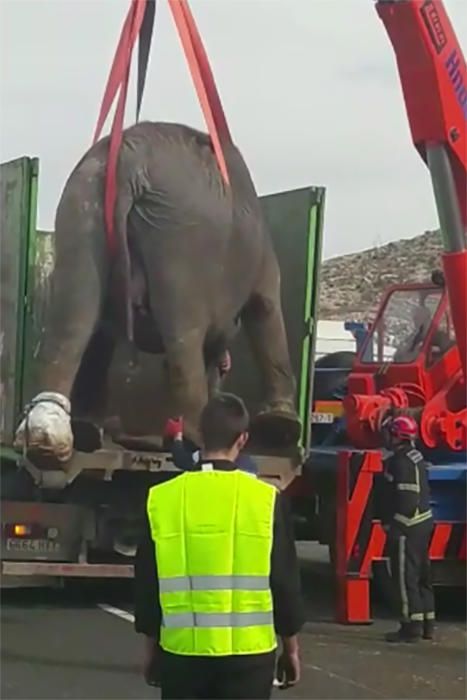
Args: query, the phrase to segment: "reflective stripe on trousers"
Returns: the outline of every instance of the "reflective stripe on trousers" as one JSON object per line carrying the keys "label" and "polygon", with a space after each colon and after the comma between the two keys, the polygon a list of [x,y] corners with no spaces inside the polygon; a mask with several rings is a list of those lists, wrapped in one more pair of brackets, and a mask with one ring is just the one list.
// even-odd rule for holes
{"label": "reflective stripe on trousers", "polygon": [[407,527],[412,527],[419,524],[429,520],[432,518],[432,510],[428,510],[419,514],[418,511],[411,519],[401,514],[397,513],[394,516],[394,521],[398,522]]}
{"label": "reflective stripe on trousers", "polygon": [[217,627],[240,628],[273,624],[273,612],[268,612],[216,613],[190,613],[170,614],[164,613],[162,623],[165,628],[212,628]]}
{"label": "reflective stripe on trousers", "polygon": [[400,595],[402,606],[402,619],[406,621],[409,617],[409,606],[405,575],[406,577],[406,537],[402,535],[399,539],[399,579]]}

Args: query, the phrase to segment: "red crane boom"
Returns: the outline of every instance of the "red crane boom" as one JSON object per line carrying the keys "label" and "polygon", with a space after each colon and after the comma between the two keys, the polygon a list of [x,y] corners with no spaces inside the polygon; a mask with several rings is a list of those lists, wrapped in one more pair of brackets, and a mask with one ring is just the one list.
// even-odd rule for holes
{"label": "red crane boom", "polygon": [[454,326],[465,380],[466,375],[467,347],[467,258],[465,234],[467,226],[467,155],[466,132],[467,106],[466,65],[463,53],[441,0],[378,0],[376,9],[386,28],[395,52],[409,122],[414,144],[430,170],[445,249],[443,264]]}
{"label": "red crane boom", "polygon": [[[445,290],[435,285],[406,285],[388,291],[371,331],[358,356],[348,380],[348,395],[344,401],[348,433],[354,445],[364,448],[379,446],[381,421],[388,411],[409,410],[419,419],[421,439],[428,448],[444,447],[457,451],[465,450],[467,445],[466,372],[467,350],[467,255],[465,233],[467,222],[467,156],[466,133],[467,91],[465,80],[465,59],[441,0],[377,0],[376,9],[386,28],[395,52],[413,143],[430,171],[444,245],[443,261]],[[411,353],[400,345],[395,353],[391,333],[398,335],[405,324],[403,304],[426,316],[424,322],[417,321],[418,331],[411,337]],[[450,338],[450,328],[454,329],[455,339]]]}

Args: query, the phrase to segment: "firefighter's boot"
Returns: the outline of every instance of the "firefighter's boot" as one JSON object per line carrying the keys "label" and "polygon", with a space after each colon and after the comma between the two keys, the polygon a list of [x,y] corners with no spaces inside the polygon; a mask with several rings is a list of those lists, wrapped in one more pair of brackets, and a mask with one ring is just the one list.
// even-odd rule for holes
{"label": "firefighter's boot", "polygon": [[423,639],[426,640],[433,640],[435,635],[435,621],[432,619],[425,619],[423,625]]}
{"label": "firefighter's boot", "polygon": [[409,622],[402,622],[399,630],[389,633],[385,635],[385,640],[390,643],[417,642],[422,638],[422,623],[417,621],[411,621]]}

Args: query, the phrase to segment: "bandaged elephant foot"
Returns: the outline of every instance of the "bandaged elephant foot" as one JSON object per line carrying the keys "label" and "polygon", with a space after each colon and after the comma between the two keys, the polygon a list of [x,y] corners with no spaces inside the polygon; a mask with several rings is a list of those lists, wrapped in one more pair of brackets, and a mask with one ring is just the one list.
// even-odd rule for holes
{"label": "bandaged elephant foot", "polygon": [[68,399],[59,393],[51,392],[42,392],[34,398],[27,410],[25,415],[17,430],[14,444],[16,449],[28,454],[33,453],[54,458],[61,463],[67,462],[71,458],[73,451],[73,435],[70,417],[70,403]]}

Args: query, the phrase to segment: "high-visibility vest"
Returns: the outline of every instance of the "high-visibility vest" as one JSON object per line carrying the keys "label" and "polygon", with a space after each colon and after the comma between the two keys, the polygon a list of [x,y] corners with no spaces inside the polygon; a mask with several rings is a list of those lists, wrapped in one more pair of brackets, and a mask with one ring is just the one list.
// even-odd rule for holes
{"label": "high-visibility vest", "polygon": [[273,619],[273,604],[270,586],[270,568],[276,488],[238,470],[218,471],[205,464],[200,472],[189,472],[150,489],[147,508],[152,537],[155,544],[162,618],[160,643],[163,649],[174,654],[201,656],[220,656],[265,653],[277,648]]}

